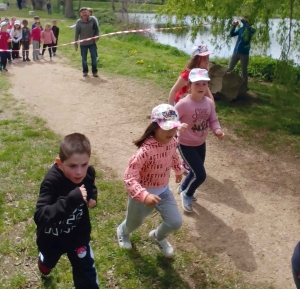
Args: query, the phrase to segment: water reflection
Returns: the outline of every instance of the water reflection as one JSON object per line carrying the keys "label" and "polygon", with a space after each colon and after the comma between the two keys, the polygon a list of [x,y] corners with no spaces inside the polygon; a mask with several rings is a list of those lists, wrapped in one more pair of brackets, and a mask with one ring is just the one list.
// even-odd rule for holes
{"label": "water reflection", "polygon": [[[196,44],[206,44],[210,50],[214,51],[214,55],[220,57],[229,57],[232,55],[233,49],[237,39],[237,36],[229,39],[225,37],[220,39],[216,45],[210,32],[210,25],[205,25],[206,29],[202,29],[198,34],[195,39],[191,39],[191,32],[189,31],[181,35],[177,35],[172,33],[166,33],[162,31],[153,31],[152,34],[155,41],[162,44],[166,44],[177,48],[189,54],[192,46]],[[281,53],[281,47],[276,38],[276,33],[278,33],[279,27],[280,19],[274,19],[270,21],[271,25],[270,34],[270,46],[266,51],[262,51],[261,48],[254,44],[252,44],[251,55],[263,55],[270,56],[273,58],[279,58]],[[149,28],[155,28],[167,23],[167,18],[162,16],[158,21],[155,17],[155,14],[145,13],[129,13],[129,19],[132,21],[136,20],[145,24]],[[293,58],[296,63],[300,64],[299,60],[296,56],[296,51],[291,51],[291,58]],[[189,25],[189,19],[187,18],[186,24]]]}

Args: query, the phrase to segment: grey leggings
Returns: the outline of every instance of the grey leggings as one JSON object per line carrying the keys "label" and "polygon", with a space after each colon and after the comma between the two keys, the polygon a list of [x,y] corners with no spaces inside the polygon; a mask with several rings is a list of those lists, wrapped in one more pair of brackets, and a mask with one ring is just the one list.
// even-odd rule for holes
{"label": "grey leggings", "polygon": [[150,215],[152,211],[156,208],[160,213],[163,221],[157,228],[155,234],[158,241],[165,239],[168,235],[177,230],[182,226],[182,218],[172,192],[168,187],[166,191],[159,195],[161,199],[156,206],[147,206],[143,203],[136,201],[129,196],[128,200],[127,213],[126,219],[122,223],[120,226],[121,232],[124,235],[130,234],[138,228],[143,224],[146,217]]}
{"label": "grey leggings", "polygon": [[227,71],[231,72],[234,68],[240,59],[241,62],[242,76],[247,87],[248,85],[248,73],[247,69],[249,61],[249,55],[240,54],[236,53],[235,52],[232,56],[229,66],[228,70]]}

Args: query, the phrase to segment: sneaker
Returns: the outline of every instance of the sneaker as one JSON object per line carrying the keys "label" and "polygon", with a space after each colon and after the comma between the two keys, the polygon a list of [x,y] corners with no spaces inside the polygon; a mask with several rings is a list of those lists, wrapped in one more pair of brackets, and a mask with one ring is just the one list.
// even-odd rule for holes
{"label": "sneaker", "polygon": [[16,62],[14,58],[11,62],[13,64],[17,63]]}
{"label": "sneaker", "polygon": [[11,64],[12,62],[11,58],[10,60],[9,58],[8,63]]}
{"label": "sneaker", "polygon": [[[180,194],[181,194],[182,190],[181,188],[181,184],[179,184],[177,188],[177,193]],[[192,201],[197,201],[197,197],[194,195],[193,194]]]}
{"label": "sneaker", "polygon": [[186,194],[183,190],[180,195],[181,195],[182,207],[185,212],[192,213],[193,211],[192,204],[193,198],[186,195]]}
{"label": "sneaker", "polygon": [[51,271],[51,269],[43,265],[39,257],[38,263],[38,267],[40,271],[43,275],[49,275]]}
{"label": "sneaker", "polygon": [[26,60],[27,59],[23,58],[23,62],[26,62]]}
{"label": "sneaker", "polygon": [[56,52],[53,52],[53,56],[56,56]]}
{"label": "sneaker", "polygon": [[98,74],[97,73],[93,73],[93,77],[98,77]]}
{"label": "sneaker", "polygon": [[3,67],[2,70],[6,72],[8,72],[7,68],[5,67]]}
{"label": "sneaker", "polygon": [[26,58],[26,61],[32,61],[28,58]]}
{"label": "sneaker", "polygon": [[149,236],[153,242],[155,242],[159,247],[162,254],[166,257],[171,258],[173,256],[174,250],[172,246],[167,240],[166,238],[160,241],[157,240],[155,235],[155,231],[157,230],[152,230],[149,234]]}
{"label": "sneaker", "polygon": [[83,75],[85,78],[88,74],[89,73],[83,73]]}
{"label": "sneaker", "polygon": [[130,240],[129,235],[123,235],[120,228],[120,224],[117,228],[117,233],[118,243],[121,248],[128,249],[128,250],[132,249],[132,245]]}

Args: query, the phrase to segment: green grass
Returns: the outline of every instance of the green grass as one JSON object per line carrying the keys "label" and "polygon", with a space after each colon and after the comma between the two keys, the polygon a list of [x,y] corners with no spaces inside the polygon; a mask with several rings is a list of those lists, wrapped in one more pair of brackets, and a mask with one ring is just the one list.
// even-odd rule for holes
{"label": "green grass", "polygon": [[[22,113],[22,107],[6,92],[9,86],[6,78],[0,76],[0,153],[0,181],[2,185],[0,189],[0,273],[0,288],[6,289],[29,288],[69,289],[72,285],[72,277],[70,265],[66,257],[62,257],[57,266],[49,277],[41,279],[36,266],[37,258],[37,249],[35,243],[35,225],[33,221],[33,215],[41,181],[57,155],[60,137],[46,127],[43,120]],[[119,288],[123,289],[138,288],[158,288],[162,289],[171,288],[185,289],[192,288],[194,283],[198,288],[216,288],[223,289],[228,288],[253,289],[272,288],[268,285],[255,283],[251,285],[244,283],[242,275],[232,270],[225,269],[219,264],[216,256],[208,255],[199,251],[186,237],[187,231],[184,227],[169,238],[177,250],[174,260],[166,259],[158,252],[156,247],[149,241],[148,232],[157,225],[160,220],[158,216],[153,216],[147,219],[146,223],[136,232],[131,236],[135,248],[131,251],[122,250],[118,247],[115,233],[116,226],[125,218],[127,194],[121,181],[113,179],[109,181],[112,177],[98,173],[96,183],[99,190],[98,206],[94,209],[90,210],[93,229],[92,234],[92,244],[95,255],[96,265],[102,288]],[[92,162],[97,163],[95,158]]]}

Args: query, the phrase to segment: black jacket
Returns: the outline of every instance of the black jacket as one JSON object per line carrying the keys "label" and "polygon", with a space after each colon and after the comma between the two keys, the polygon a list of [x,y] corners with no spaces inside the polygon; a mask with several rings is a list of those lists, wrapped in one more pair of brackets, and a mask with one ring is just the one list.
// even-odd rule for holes
{"label": "black jacket", "polygon": [[52,26],[52,30],[54,35],[57,41],[59,34],[59,28],[56,26]]}
{"label": "black jacket", "polygon": [[92,199],[97,200],[97,189],[95,185],[95,172],[94,168],[90,166],[87,171],[87,174],[81,184],[75,184],[68,179],[58,167],[55,163],[48,172],[41,184],[39,198],[36,205],[36,209],[34,215],[34,220],[37,226],[37,244],[40,251],[45,252],[58,249],[62,251],[75,248],[89,243],[90,239],[91,227],[88,208],[82,197],[79,187],[84,184],[87,191],[87,200]]}

